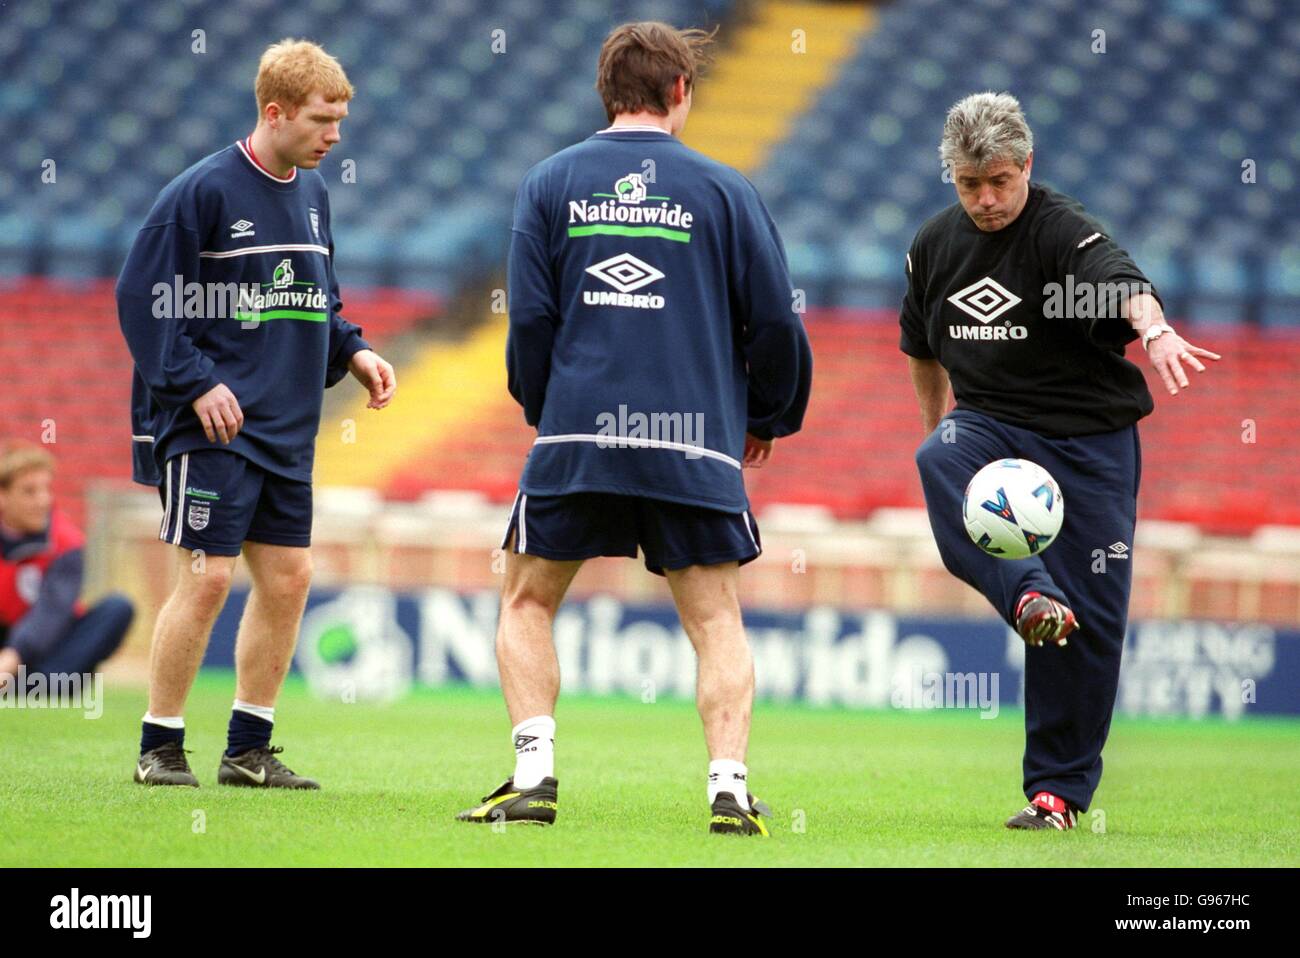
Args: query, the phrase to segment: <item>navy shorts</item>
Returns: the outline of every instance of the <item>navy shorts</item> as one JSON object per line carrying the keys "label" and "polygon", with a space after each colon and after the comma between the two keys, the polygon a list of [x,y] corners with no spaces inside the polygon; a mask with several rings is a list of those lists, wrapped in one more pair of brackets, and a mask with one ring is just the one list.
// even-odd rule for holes
{"label": "navy shorts", "polygon": [[239,556],[243,541],[298,547],[310,546],[312,519],[312,490],[310,482],[290,479],[265,471],[241,455],[218,449],[198,449],[167,460],[159,490],[164,512],[159,538],[189,550],[201,550],[210,555]]}
{"label": "navy shorts", "polygon": [[735,561],[743,565],[761,555],[761,540],[756,522],[748,512],[730,513],[714,509],[640,497],[603,493],[576,493],[558,496],[530,496],[520,492],[516,498],[501,548],[508,547],[515,532],[513,551],[559,561],[583,560],[600,556],[636,557],[640,545],[648,571],[658,574],[695,565],[712,565]]}

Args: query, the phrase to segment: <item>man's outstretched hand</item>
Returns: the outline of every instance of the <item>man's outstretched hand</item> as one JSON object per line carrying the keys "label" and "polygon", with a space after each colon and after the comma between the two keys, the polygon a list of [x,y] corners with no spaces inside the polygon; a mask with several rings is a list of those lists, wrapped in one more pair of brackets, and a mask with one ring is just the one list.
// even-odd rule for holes
{"label": "man's outstretched hand", "polygon": [[354,376],[369,392],[370,398],[367,404],[368,408],[381,409],[388,405],[396,390],[395,374],[392,366],[376,354],[373,350],[365,349],[354,354],[349,361],[349,369]]}
{"label": "man's outstretched hand", "polygon": [[[1186,389],[1190,384],[1183,365],[1188,365],[1198,373],[1204,373],[1206,368],[1200,359],[1215,361],[1222,359],[1220,355],[1187,342],[1167,324],[1160,302],[1150,292],[1143,292],[1128,300],[1128,320],[1141,337],[1148,354],[1148,358],[1170,395],[1177,395],[1180,388]],[[1148,343],[1145,337],[1147,332],[1154,329],[1159,334]]]}
{"label": "man's outstretched hand", "polygon": [[1190,344],[1175,332],[1166,332],[1151,342],[1148,349],[1148,357],[1171,395],[1177,395],[1179,388],[1188,388],[1189,382],[1183,364],[1187,364],[1198,373],[1204,372],[1206,368],[1199,358],[1216,361],[1222,358],[1219,354]]}

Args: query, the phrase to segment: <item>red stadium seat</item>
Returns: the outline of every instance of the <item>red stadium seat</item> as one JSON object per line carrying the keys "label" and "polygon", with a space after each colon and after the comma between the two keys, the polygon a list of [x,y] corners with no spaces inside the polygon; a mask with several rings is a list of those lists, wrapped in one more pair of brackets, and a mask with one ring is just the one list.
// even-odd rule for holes
{"label": "red stadium seat", "polygon": [[[12,334],[0,343],[0,362],[5,370],[5,388],[0,394],[0,438],[18,437],[33,441],[44,441],[47,422],[53,424],[55,441],[51,447],[59,462],[54,491],[61,508],[80,524],[84,521],[84,490],[89,481],[111,479],[130,481],[130,399],[132,362],[118,327],[113,280],[98,280],[82,283],[27,278],[0,284],[0,321]],[[439,303],[427,294],[388,289],[345,292],[346,315],[363,326],[370,342],[381,343],[407,331],[439,311]]]}

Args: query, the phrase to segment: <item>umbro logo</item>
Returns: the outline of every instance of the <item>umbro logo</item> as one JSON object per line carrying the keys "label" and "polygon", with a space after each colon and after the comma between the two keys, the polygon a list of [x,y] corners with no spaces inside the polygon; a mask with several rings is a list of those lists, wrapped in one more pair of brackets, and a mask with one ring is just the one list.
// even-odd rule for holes
{"label": "umbro logo", "polygon": [[1077,249],[1081,249],[1102,237],[1101,232],[1095,232],[1090,235],[1078,243],[1076,247]]}
{"label": "umbro logo", "polygon": [[231,238],[236,238],[249,237],[255,235],[254,227],[254,223],[245,219],[241,219],[230,225],[231,232]]}
{"label": "umbro logo", "polygon": [[515,735],[514,746],[517,751],[523,750],[531,743],[537,740],[537,736],[532,736],[521,734]]}
{"label": "umbro logo", "polygon": [[1129,547],[1122,542],[1118,541],[1108,546],[1108,554],[1110,558],[1121,559],[1129,559],[1128,555]]}
{"label": "umbro logo", "polygon": [[982,323],[989,323],[1022,301],[1021,298],[1012,293],[990,277],[986,277],[948,297],[948,301]]}
{"label": "umbro logo", "polygon": [[587,268],[586,271],[622,293],[630,293],[663,278],[666,274],[627,252],[610,258]]}

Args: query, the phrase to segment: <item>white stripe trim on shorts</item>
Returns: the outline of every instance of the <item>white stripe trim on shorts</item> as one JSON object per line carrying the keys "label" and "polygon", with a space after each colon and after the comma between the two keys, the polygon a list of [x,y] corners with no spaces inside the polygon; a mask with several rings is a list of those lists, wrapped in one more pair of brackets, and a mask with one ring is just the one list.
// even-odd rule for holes
{"label": "white stripe trim on shorts", "polygon": [[504,549],[509,546],[510,533],[514,523],[515,512],[518,506],[521,491],[517,491],[516,496],[511,508],[508,519],[507,528],[504,533],[501,548]]}
{"label": "white stripe trim on shorts", "polygon": [[535,439],[535,444],[551,444],[569,442],[588,442],[605,444],[607,448],[619,448],[624,445],[636,448],[664,449],[689,453],[693,452],[702,457],[710,458],[727,463],[737,469],[741,469],[741,463],[733,458],[722,453],[699,446],[686,443],[652,439],[591,434],[562,434],[550,436],[540,436]]}
{"label": "white stripe trim on shorts", "polygon": [[169,537],[169,521],[171,514],[171,461],[169,458],[165,465],[164,508],[164,514],[159,534],[159,539],[163,541],[167,541]]}
{"label": "white stripe trim on shorts", "polygon": [[519,516],[519,535],[517,541],[519,553],[526,553],[526,526],[525,522],[527,495],[520,493]]}
{"label": "white stripe trim on shorts", "polygon": [[172,538],[172,544],[179,546],[182,530],[184,497],[188,473],[188,463],[189,453],[181,455],[181,464],[179,474],[177,505],[175,520],[175,531]]}
{"label": "white stripe trim on shorts", "polygon": [[761,554],[761,547],[759,546],[752,530],[751,521],[751,517],[748,511],[743,513],[746,529],[756,550],[758,550]]}

